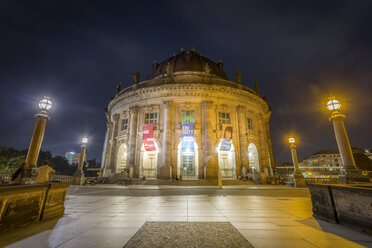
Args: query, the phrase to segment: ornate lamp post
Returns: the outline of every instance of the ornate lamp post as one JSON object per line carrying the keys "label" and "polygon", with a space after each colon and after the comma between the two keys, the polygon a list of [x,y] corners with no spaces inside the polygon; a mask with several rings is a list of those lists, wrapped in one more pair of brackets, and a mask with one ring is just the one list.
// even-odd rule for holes
{"label": "ornate lamp post", "polygon": [[78,185],[79,185],[83,184],[85,176],[84,173],[83,169],[83,165],[85,160],[85,154],[88,141],[88,140],[85,136],[82,140],[81,150],[78,167],[77,170],[74,175],[73,180],[73,184]]}
{"label": "ornate lamp post", "polygon": [[327,103],[327,107],[330,112],[330,116],[329,120],[333,123],[334,131],[338,147],[343,164],[343,169],[341,170],[341,174],[339,178],[339,183],[348,183],[351,181],[366,181],[361,172],[356,166],[349,141],[346,131],[343,119],[346,117],[339,110],[341,107],[341,103],[333,97],[330,97]]}
{"label": "ornate lamp post", "polygon": [[290,137],[288,141],[289,141],[289,146],[291,150],[292,159],[294,167],[293,179],[294,183],[294,187],[305,187],[305,181],[303,176],[299,169],[297,154],[296,150],[295,139],[294,137]]}
{"label": "ornate lamp post", "polygon": [[25,163],[23,169],[23,173],[22,178],[27,179],[24,181],[31,180],[31,173],[32,169],[36,167],[36,165],[40,150],[44,134],[47,119],[50,120],[50,118],[47,111],[51,109],[53,104],[49,97],[44,96],[44,97],[39,103],[39,107],[41,111],[35,115],[36,121],[32,137],[30,143]]}

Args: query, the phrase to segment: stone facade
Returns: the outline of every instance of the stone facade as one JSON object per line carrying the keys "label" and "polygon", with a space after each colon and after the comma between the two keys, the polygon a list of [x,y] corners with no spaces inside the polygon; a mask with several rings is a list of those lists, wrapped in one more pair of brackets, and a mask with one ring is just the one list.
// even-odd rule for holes
{"label": "stone facade", "polygon": [[[186,71],[172,72],[162,74],[152,79],[135,83],[131,86],[119,91],[115,98],[109,103],[106,114],[107,118],[107,129],[103,157],[103,165],[105,176],[109,176],[120,172],[124,168],[130,169],[131,176],[136,177],[143,176],[146,160],[151,159],[151,166],[156,165],[156,169],[154,178],[167,179],[180,176],[180,161],[183,156],[180,152],[182,111],[192,111],[194,118],[194,136],[196,149],[192,156],[196,171],[194,177],[189,179],[213,179],[217,178],[220,163],[218,146],[221,140],[221,134],[220,113],[228,114],[230,124],[233,126],[233,156],[228,158],[228,163],[233,163],[234,174],[231,178],[236,178],[246,173],[250,166],[250,156],[255,156],[248,152],[248,147],[255,147],[257,151],[258,165],[255,170],[270,176],[272,172],[274,161],[269,124],[271,109],[265,100],[255,91],[239,83],[227,80],[208,72]],[[154,123],[154,139],[157,149],[156,154],[147,154],[143,147],[142,128],[146,121],[146,114],[157,113],[152,116]]]}

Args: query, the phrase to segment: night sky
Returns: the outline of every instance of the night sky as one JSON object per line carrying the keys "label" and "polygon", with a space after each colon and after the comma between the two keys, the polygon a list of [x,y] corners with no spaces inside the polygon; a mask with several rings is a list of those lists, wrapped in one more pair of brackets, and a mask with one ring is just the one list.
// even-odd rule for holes
{"label": "night sky", "polygon": [[243,76],[242,83],[253,88],[254,82],[258,80],[261,94],[266,95],[272,108],[271,127],[276,162],[291,161],[290,152],[285,139],[289,133],[296,135],[298,142],[298,153],[300,161],[318,150],[337,148],[332,126],[324,105],[328,95],[337,95],[343,104],[343,111],[346,115],[345,123],[352,147],[371,148],[372,97],[372,1],[297,1],[189,1],[57,1],[23,1],[9,0],[0,2],[0,145],[20,149],[28,148],[35,121],[33,115],[38,111],[37,102],[45,95],[52,97],[54,104],[41,149],[52,151],[53,155],[62,155],[70,148],[78,152],[81,138],[85,135],[89,137],[88,159],[97,158],[100,162],[106,126],[104,110],[111,96],[115,96],[117,80],[121,81],[123,87],[129,86],[133,80],[131,74],[137,70],[141,72],[141,81],[151,73],[153,60],[160,62],[183,49],[193,49],[216,62],[221,59],[230,80],[235,81],[235,72],[238,68]]}

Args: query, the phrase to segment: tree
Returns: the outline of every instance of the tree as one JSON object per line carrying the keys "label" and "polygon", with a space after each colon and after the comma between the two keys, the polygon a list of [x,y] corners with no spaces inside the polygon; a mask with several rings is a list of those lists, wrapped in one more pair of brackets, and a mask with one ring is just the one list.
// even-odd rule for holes
{"label": "tree", "polygon": [[12,148],[0,147],[0,172],[5,173],[13,173],[24,163],[26,158],[27,152],[26,150],[22,151],[18,151],[18,150]]}
{"label": "tree", "polygon": [[65,157],[59,156],[55,156],[57,157],[53,157],[50,162],[50,166],[56,171],[56,174],[63,175],[73,175],[74,169],[74,167],[68,163],[68,162]]}

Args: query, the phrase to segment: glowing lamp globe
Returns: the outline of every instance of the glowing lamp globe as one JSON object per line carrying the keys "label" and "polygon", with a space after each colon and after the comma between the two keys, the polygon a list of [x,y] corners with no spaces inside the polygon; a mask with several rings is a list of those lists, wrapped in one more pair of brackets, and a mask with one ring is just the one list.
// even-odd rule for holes
{"label": "glowing lamp globe", "polygon": [[49,97],[44,96],[44,97],[39,103],[39,107],[42,111],[46,111],[52,108],[52,102]]}
{"label": "glowing lamp globe", "polygon": [[82,140],[83,145],[84,144],[87,144],[88,142],[88,140],[85,136]]}
{"label": "glowing lamp globe", "polygon": [[341,105],[341,103],[333,97],[334,98],[330,98],[330,99],[327,103],[327,108],[331,111],[337,110],[340,109]]}
{"label": "glowing lamp globe", "polygon": [[295,143],[295,138],[291,137],[290,139],[289,137],[289,143],[291,143],[291,144]]}

